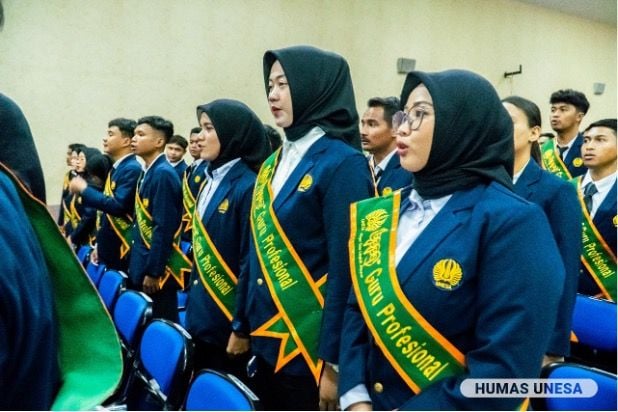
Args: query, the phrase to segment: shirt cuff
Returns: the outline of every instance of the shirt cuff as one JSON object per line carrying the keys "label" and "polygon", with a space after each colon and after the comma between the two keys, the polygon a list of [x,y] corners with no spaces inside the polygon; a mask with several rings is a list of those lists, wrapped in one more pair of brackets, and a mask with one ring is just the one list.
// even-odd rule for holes
{"label": "shirt cuff", "polygon": [[363,402],[371,403],[371,399],[367,390],[366,386],[363,384],[359,384],[348,391],[340,397],[340,406],[342,411],[344,411],[349,407],[354,404],[358,403]]}

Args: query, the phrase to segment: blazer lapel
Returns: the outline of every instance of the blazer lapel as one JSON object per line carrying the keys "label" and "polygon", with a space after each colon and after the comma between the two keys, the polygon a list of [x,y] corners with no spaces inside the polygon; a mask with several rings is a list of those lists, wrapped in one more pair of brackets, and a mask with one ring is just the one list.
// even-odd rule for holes
{"label": "blazer lapel", "polygon": [[472,209],[485,186],[481,186],[471,190],[458,192],[454,194],[444,207],[439,212],[406,252],[397,266],[398,270],[398,276],[401,286],[405,283],[416,270],[419,265],[426,260],[433,251],[438,248],[439,244],[463,222],[468,215],[466,211]]}
{"label": "blazer lapel", "polygon": [[518,194],[525,199],[530,199],[534,191],[534,186],[538,183],[541,178],[542,170],[536,163],[532,158],[524,170],[522,174],[518,180],[516,184]]}
{"label": "blazer lapel", "polygon": [[243,165],[242,161],[240,161],[232,167],[232,168],[223,179],[207,206],[201,221],[206,224],[212,216],[215,211],[231,190],[233,183],[241,174],[243,170]]}
{"label": "blazer lapel", "polygon": [[273,206],[276,211],[283,203],[284,205],[286,199],[292,195],[296,190],[301,180],[314,165],[316,160],[320,153],[326,149],[327,137],[322,137],[311,146],[292,173],[286,181],[280,191],[275,198]]}

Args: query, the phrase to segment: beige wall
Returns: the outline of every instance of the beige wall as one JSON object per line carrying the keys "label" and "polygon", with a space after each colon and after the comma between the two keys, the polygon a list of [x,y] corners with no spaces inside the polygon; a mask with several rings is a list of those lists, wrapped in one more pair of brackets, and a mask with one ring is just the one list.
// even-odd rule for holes
{"label": "beige wall", "polygon": [[[547,121],[549,94],[562,87],[584,91],[592,104],[584,124],[605,117],[616,117],[616,26],[605,25],[511,0],[321,0],[149,0],[3,0],[7,22],[0,36],[0,90],[18,102],[30,122],[43,163],[50,203],[57,203],[64,167],[66,144],[79,141],[99,148],[109,119],[120,116],[135,118],[156,113],[173,121],[179,134],[186,135],[195,124],[195,106],[219,97],[242,99],[266,122],[272,123],[266,103],[260,63],[264,50],[296,44],[310,44],[335,51],[346,57],[351,67],[358,106],[362,113],[366,100],[375,95],[398,95],[404,78],[395,72],[397,57],[415,58],[417,70],[432,71],[463,67],[483,74],[494,84],[502,97],[515,93],[538,102]],[[605,94],[596,97],[591,90],[594,82],[606,83]],[[522,63],[523,73],[508,81],[502,73],[516,70]]]}

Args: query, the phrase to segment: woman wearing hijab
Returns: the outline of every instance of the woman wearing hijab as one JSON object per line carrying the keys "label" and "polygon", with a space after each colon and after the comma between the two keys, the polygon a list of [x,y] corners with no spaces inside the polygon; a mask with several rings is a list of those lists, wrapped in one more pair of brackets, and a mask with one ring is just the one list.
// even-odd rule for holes
{"label": "woman wearing hijab", "polygon": [[401,96],[402,111],[396,115],[398,152],[403,167],[415,174],[414,188],[353,204],[350,243],[353,291],[345,317],[341,349],[341,408],[353,410],[465,410],[526,408],[528,401],[522,398],[477,398],[464,396],[459,386],[467,378],[538,378],[542,358],[549,343],[564,282],[564,268],[547,221],[539,207],[524,200],[512,193],[513,149],[513,124],[490,83],[474,73],[454,70],[438,73],[411,72],[406,79]]}
{"label": "woman wearing hijab", "polygon": [[255,376],[257,394],[267,410],[300,410],[335,409],[337,400],[336,393],[339,345],[343,313],[350,288],[347,244],[349,233],[349,205],[353,202],[372,196],[374,192],[368,164],[360,151],[360,138],[352,84],[347,62],[339,55],[307,46],[296,46],[265,53],[263,61],[265,84],[270,108],[276,125],[283,128],[285,135],[282,149],[278,150],[265,161],[258,176],[251,209],[252,244],[250,251],[250,274],[246,313],[251,329],[253,358],[248,366],[249,374]]}
{"label": "woman wearing hijab", "polygon": [[565,269],[564,289],[559,306],[558,319],[543,362],[545,364],[555,361],[563,361],[570,353],[570,340],[572,317],[576,297],[580,263],[582,233],[581,229],[582,213],[574,186],[539,167],[540,161],[531,160],[538,147],[538,141],[541,130],[541,115],[538,106],[531,101],[518,96],[510,96],[501,101],[512,119],[514,130],[514,191],[523,198],[540,206],[546,215],[562,258]]}
{"label": "woman wearing hijab", "polygon": [[[80,193],[74,193],[71,198],[70,205],[70,213],[71,217],[68,223],[71,226],[65,232],[69,234],[69,238],[75,250],[84,245],[90,244],[96,234],[95,232],[96,220],[96,209],[91,207],[85,206]],[[88,181],[92,181],[92,177],[88,171],[88,164],[93,161],[97,157],[102,155],[98,149],[89,147],[84,147],[78,154],[78,158],[76,170],[77,174]]]}
{"label": "woman wearing hijab", "polygon": [[270,154],[269,145],[260,120],[247,106],[239,101],[221,99],[197,107],[197,117],[202,130],[198,138],[202,159],[209,163],[206,183],[198,196],[193,223],[193,237],[194,259],[187,305],[186,323],[195,343],[194,370],[210,368],[235,375],[240,378],[246,377],[246,365],[249,355],[249,330],[244,314],[244,283],[248,274],[248,252],[250,239],[249,218],[252,195],[257,172],[263,161]]}

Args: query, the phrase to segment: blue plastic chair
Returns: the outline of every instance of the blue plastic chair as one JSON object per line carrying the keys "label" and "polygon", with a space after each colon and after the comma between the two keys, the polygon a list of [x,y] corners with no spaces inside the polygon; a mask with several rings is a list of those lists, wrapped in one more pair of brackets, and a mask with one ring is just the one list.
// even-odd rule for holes
{"label": "blue plastic chair", "polygon": [[552,411],[573,410],[583,411],[586,410],[604,410],[617,411],[617,379],[616,375],[594,368],[582,365],[571,363],[554,363],[544,367],[541,376],[542,378],[567,379],[592,379],[598,384],[598,392],[592,398],[563,398],[553,397],[544,399],[545,405],[541,409]]}
{"label": "blue plastic chair", "polygon": [[257,410],[259,403],[257,396],[237,378],[233,375],[220,373],[210,369],[205,369],[197,373],[192,381],[188,390],[184,409],[194,411],[200,410],[209,411],[219,410],[238,411],[250,411]]}
{"label": "blue plastic chair", "polygon": [[149,296],[142,292],[131,290],[124,290],[118,297],[114,306],[113,319],[117,329],[127,349],[132,350],[136,348],[138,340],[142,331],[152,318],[152,300]]}
{"label": "blue plastic chair", "polygon": [[98,286],[99,293],[107,309],[112,313],[114,305],[121,291],[126,287],[127,275],[122,272],[113,270],[109,270],[104,272],[99,283],[99,288]]}
{"label": "blue plastic chair", "polygon": [[147,326],[142,335],[137,358],[136,379],[128,397],[127,406],[129,410],[170,410],[179,408],[186,392],[192,370],[191,362],[193,350],[193,345],[190,335],[178,324],[162,319],[154,319]]}
{"label": "blue plastic chair", "polygon": [[90,278],[95,286],[96,287],[98,288],[101,278],[106,268],[104,264],[96,264],[92,262],[87,263],[86,271],[87,273]]}
{"label": "blue plastic chair", "polygon": [[90,254],[92,251],[92,247],[88,245],[84,245],[79,248],[76,254],[79,261],[82,265],[82,266],[86,267],[87,266]]}
{"label": "blue plastic chair", "polygon": [[616,303],[579,294],[577,294],[573,317],[572,329],[578,340],[578,344],[587,346],[594,349],[612,352],[616,352],[617,348],[617,307]]}

